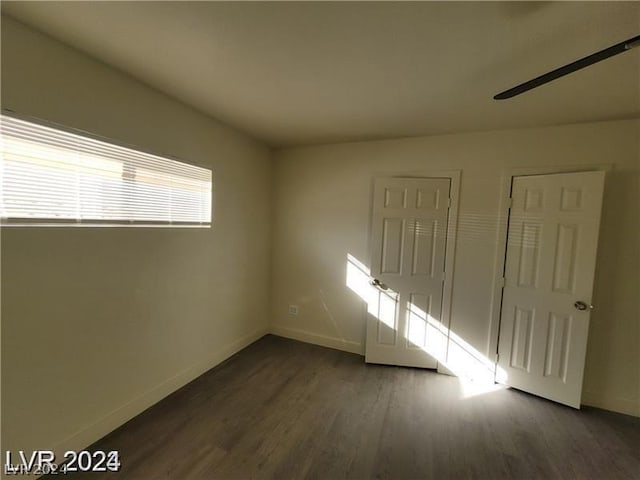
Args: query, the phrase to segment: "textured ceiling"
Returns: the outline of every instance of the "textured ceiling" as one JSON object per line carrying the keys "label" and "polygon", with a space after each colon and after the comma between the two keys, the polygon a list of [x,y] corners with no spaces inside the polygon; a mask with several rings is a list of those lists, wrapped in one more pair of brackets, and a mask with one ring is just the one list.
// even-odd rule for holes
{"label": "textured ceiling", "polygon": [[280,146],[573,123],[640,116],[640,47],[515,98],[499,102],[491,99],[496,93],[535,76],[640,33],[640,2],[463,3],[341,2],[1,2],[3,12],[137,78],[146,83],[272,145]]}

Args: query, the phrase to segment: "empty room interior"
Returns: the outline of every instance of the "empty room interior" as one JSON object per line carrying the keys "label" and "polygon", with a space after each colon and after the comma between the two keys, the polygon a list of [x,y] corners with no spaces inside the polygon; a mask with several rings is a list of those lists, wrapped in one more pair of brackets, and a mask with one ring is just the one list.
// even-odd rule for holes
{"label": "empty room interior", "polygon": [[640,2],[378,2],[2,1],[1,7],[1,430],[2,476],[146,479],[588,479],[640,479]]}

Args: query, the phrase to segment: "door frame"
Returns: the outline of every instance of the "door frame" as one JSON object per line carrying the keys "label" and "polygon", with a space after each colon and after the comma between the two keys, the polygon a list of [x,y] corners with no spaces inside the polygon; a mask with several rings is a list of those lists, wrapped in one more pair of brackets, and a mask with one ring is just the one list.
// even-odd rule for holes
{"label": "door frame", "polygon": [[[501,180],[501,190],[498,216],[497,237],[495,253],[493,286],[490,312],[489,352],[494,356],[494,381],[498,370],[498,352],[504,281],[504,272],[506,261],[506,254],[508,235],[508,223],[510,214],[512,181],[514,177],[522,176],[545,175],[568,173],[576,173],[594,171],[603,171],[608,172],[614,169],[614,164],[593,164],[589,165],[581,164],[580,165],[523,167],[503,168]],[[605,178],[605,191],[609,176],[608,174]]]}
{"label": "door frame", "polygon": [[[449,197],[451,201],[449,208],[447,224],[447,239],[445,245],[445,280],[443,288],[442,305],[442,314],[441,323],[449,330],[453,286],[454,268],[460,190],[462,170],[446,170],[435,169],[431,170],[405,171],[386,172],[382,171],[373,172],[370,182],[369,215],[369,223],[367,235],[367,242],[366,255],[367,261],[371,266],[372,250],[373,210],[374,190],[376,179],[381,178],[446,178],[450,180],[450,188]],[[451,374],[448,370],[438,361],[436,370],[440,373]],[[363,308],[363,314],[364,324],[367,325],[367,309]],[[366,334],[363,347],[366,348]],[[449,343],[447,341],[447,357]]]}

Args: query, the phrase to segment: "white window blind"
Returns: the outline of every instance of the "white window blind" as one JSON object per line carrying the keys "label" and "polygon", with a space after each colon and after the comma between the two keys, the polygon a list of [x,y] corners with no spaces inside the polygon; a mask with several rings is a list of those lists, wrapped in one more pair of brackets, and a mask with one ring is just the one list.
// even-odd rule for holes
{"label": "white window blind", "polygon": [[210,170],[50,127],[3,115],[0,119],[1,146],[0,177],[0,213],[3,225],[54,225],[61,224],[84,225],[160,225],[209,226],[211,221],[212,174]]}

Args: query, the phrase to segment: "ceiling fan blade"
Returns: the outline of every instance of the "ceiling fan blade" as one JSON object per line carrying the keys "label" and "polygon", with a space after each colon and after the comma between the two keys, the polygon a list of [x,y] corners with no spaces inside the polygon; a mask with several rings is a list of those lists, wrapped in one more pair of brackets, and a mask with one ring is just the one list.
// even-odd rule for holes
{"label": "ceiling fan blade", "polygon": [[496,100],[508,99],[561,77],[606,59],[610,57],[624,52],[640,45],[640,35],[638,35],[600,51],[585,57],[537,77],[498,94],[493,97]]}

